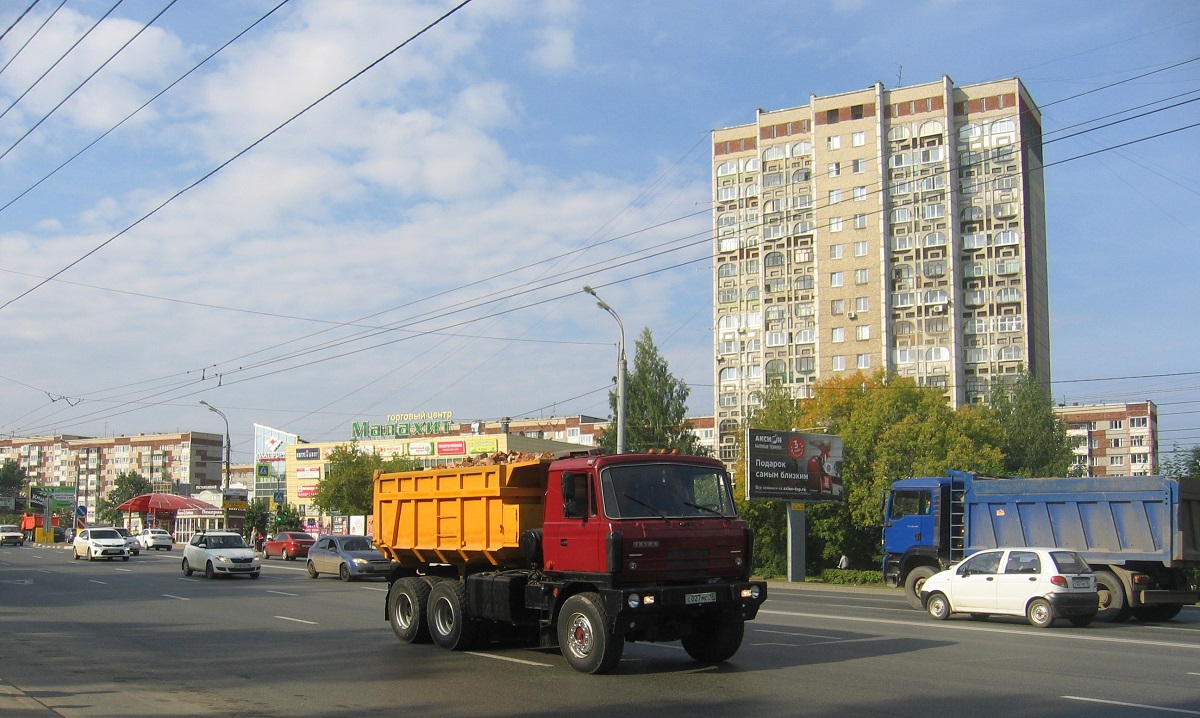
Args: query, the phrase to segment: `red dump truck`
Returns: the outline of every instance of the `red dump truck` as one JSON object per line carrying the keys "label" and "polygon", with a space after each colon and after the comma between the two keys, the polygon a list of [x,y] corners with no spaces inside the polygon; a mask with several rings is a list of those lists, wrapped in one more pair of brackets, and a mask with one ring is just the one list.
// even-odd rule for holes
{"label": "red dump truck", "polygon": [[604,673],[617,666],[627,641],[680,642],[692,659],[717,663],[733,657],[742,642],[745,621],[753,619],[766,597],[766,584],[750,580],[752,537],[748,525],[736,515],[729,476],[719,461],[703,457],[662,454],[590,455],[374,475],[375,544],[399,565],[390,576],[384,613],[398,639],[406,643],[432,642],[451,650],[467,650],[493,626],[519,626],[535,632],[542,647],[558,646],[570,666],[585,673]]}

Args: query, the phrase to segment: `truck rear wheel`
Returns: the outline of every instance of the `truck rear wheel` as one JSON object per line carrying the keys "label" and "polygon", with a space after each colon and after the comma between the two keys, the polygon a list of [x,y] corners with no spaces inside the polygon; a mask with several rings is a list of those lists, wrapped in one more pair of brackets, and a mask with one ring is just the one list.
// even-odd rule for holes
{"label": "truck rear wheel", "polygon": [[1172,619],[1180,613],[1183,607],[1181,604],[1155,604],[1132,609],[1132,613],[1133,617],[1140,621],[1153,622],[1167,621]]}
{"label": "truck rear wheel", "polygon": [[388,617],[394,633],[401,642],[408,643],[428,643],[430,639],[426,614],[430,592],[429,584],[417,577],[407,577],[395,581],[391,588],[388,603]]}
{"label": "truck rear wheel", "polygon": [[466,615],[466,590],[464,581],[456,580],[445,580],[435,584],[430,592],[428,600],[428,631],[434,643],[449,650],[466,650],[474,645],[478,630],[478,623]]}
{"label": "truck rear wheel", "polygon": [[682,646],[694,660],[706,663],[724,662],[733,656],[739,649],[744,636],[744,621],[740,615],[732,614],[726,614],[699,619],[693,624],[691,633],[681,640]]}
{"label": "truck rear wheel", "polygon": [[620,660],[624,646],[624,635],[609,633],[610,622],[599,595],[592,592],[575,594],[567,599],[560,610],[558,621],[558,638],[561,652],[569,665],[576,670],[590,674],[600,674],[610,672]]}
{"label": "truck rear wheel", "polygon": [[1107,571],[1096,571],[1095,576],[1099,598],[1099,610],[1096,618],[1101,621],[1114,622],[1124,622],[1130,617],[1131,613],[1126,603],[1123,585],[1114,573]]}
{"label": "truck rear wheel", "polygon": [[905,591],[906,597],[911,607],[918,610],[922,610],[925,608],[921,601],[920,592],[926,579],[933,575],[936,571],[932,566],[917,566],[910,571],[905,582]]}

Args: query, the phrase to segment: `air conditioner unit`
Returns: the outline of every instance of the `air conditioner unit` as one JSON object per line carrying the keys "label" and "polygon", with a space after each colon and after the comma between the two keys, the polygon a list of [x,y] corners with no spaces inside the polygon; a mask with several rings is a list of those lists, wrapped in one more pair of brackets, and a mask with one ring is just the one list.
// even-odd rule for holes
{"label": "air conditioner unit", "polygon": [[931,313],[936,314],[944,314],[946,309],[945,305],[935,305],[931,307]]}
{"label": "air conditioner unit", "polygon": [[848,312],[847,316],[849,320],[853,321],[857,319],[857,314],[854,312]]}

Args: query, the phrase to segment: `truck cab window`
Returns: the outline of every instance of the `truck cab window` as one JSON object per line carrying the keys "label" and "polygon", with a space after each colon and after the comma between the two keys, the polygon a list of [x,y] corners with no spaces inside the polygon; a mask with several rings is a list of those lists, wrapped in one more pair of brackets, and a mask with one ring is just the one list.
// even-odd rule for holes
{"label": "truck cab window", "polygon": [[589,489],[590,485],[589,475],[585,473],[564,473],[562,477],[563,503],[564,518],[583,518],[596,515],[595,501]]}
{"label": "truck cab window", "polygon": [[931,490],[896,490],[893,495],[891,510],[889,518],[898,519],[907,516],[929,514],[931,505]]}

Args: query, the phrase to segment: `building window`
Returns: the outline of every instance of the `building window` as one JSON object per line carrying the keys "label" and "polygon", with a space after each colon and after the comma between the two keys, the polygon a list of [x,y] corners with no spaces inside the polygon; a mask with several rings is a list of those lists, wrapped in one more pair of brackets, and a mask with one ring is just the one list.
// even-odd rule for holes
{"label": "building window", "polygon": [[722,187],[718,189],[718,201],[729,201],[737,198],[737,189],[736,185],[731,187]]}
{"label": "building window", "polygon": [[[827,138],[827,150],[836,150],[841,148],[841,138],[838,134]],[[831,113],[836,113],[836,110],[832,110]]]}
{"label": "building window", "polygon": [[1129,421],[1130,421],[1130,428],[1148,428],[1148,417],[1131,417]]}
{"label": "building window", "polygon": [[1109,439],[1109,448],[1122,448],[1122,439],[1118,437]]}
{"label": "building window", "polygon": [[726,382],[732,382],[737,381],[740,377],[740,369],[737,367],[727,367],[720,370],[719,375],[719,381],[723,383]]}
{"label": "building window", "polygon": [[738,264],[735,262],[724,262],[719,265],[718,272],[718,277],[724,278],[737,276],[738,272]]}
{"label": "building window", "polygon": [[947,245],[947,237],[945,233],[941,232],[933,232],[925,235],[922,239],[922,243],[924,247],[930,247],[943,246]]}
{"label": "building window", "polygon": [[934,147],[929,147],[921,150],[921,162],[925,163],[942,162],[945,158],[945,148],[942,146],[936,146]]}
{"label": "building window", "polygon": [[735,340],[722,340],[719,344],[719,353],[724,355],[737,353],[738,349],[738,342]]}
{"label": "building window", "polygon": [[915,303],[915,294],[912,292],[901,292],[892,294],[892,305],[895,307],[912,307]]}
{"label": "building window", "polygon": [[778,146],[774,146],[766,149],[763,153],[763,162],[768,161],[782,159],[786,156],[783,147]]}
{"label": "building window", "polygon": [[843,217],[831,217],[829,224],[829,228],[831,232],[841,232],[843,229]]}
{"label": "building window", "polygon": [[851,139],[851,145],[854,147],[864,146],[866,143],[865,132],[852,132]]}
{"label": "building window", "polygon": [[836,355],[832,357],[831,363],[833,371],[844,371],[846,368],[846,357],[843,355]]}
{"label": "building window", "polygon": [[844,285],[844,272],[833,272],[830,276],[830,287],[840,287]]}
{"label": "building window", "polygon": [[853,225],[855,229],[865,229],[867,226],[867,219],[866,214],[861,213],[853,215]]}
{"label": "building window", "polygon": [[737,301],[739,292],[737,288],[723,288],[718,291],[718,302],[724,303],[735,302]]}
{"label": "building window", "polygon": [[865,312],[869,311],[869,297],[857,297],[855,300],[855,312]]}
{"label": "building window", "polygon": [[1144,464],[1149,463],[1149,453],[1137,453],[1130,455],[1130,462],[1133,464]]}
{"label": "building window", "polygon": [[806,169],[801,169],[793,172],[792,177],[792,182],[795,183],[808,182],[811,178],[811,171]]}
{"label": "building window", "polygon": [[997,246],[1014,245],[1019,244],[1020,240],[1019,234],[1014,231],[1003,231],[996,234],[992,243]]}
{"label": "building window", "polygon": [[946,290],[942,289],[934,289],[926,292],[924,296],[924,304],[929,305],[940,304],[944,304],[948,302],[948,294]]}
{"label": "building window", "polygon": [[868,242],[864,240],[865,241],[858,241],[854,242],[854,256],[859,257],[866,256],[868,252]]}
{"label": "building window", "polygon": [[1121,455],[1117,455],[1115,456],[1109,456],[1109,462],[1110,466],[1125,466],[1125,457]]}
{"label": "building window", "polygon": [[738,404],[738,398],[736,393],[722,393],[720,396],[719,403],[721,407],[736,407]]}
{"label": "building window", "polygon": [[1120,429],[1124,428],[1124,424],[1123,420],[1116,419],[1118,420],[1110,420],[1110,429]]}
{"label": "building window", "polygon": [[834,300],[831,300],[831,314],[838,315],[843,314],[845,310],[845,300],[841,299]]}
{"label": "building window", "polygon": [[728,161],[719,165],[717,169],[717,175],[722,176],[732,174],[736,174],[738,171],[738,163],[735,161]]}
{"label": "building window", "polygon": [[856,357],[856,365],[858,369],[870,369],[870,354],[857,354]]}
{"label": "building window", "polygon": [[845,341],[845,329],[841,327],[836,327],[831,329],[831,342],[836,343],[840,343]]}
{"label": "building window", "polygon": [[926,220],[942,218],[945,216],[945,205],[940,203],[936,203],[934,204],[922,205],[920,208],[921,217]]}
{"label": "building window", "polygon": [[867,159],[856,159],[852,161],[852,172],[857,174],[858,173],[863,173],[866,171]]}
{"label": "building window", "polygon": [[926,278],[936,278],[944,276],[946,272],[946,264],[944,260],[932,260],[923,263],[923,273]]}
{"label": "building window", "polygon": [[891,223],[899,223],[910,222],[912,219],[912,210],[908,207],[901,207],[891,210],[889,218]]}
{"label": "building window", "polygon": [[830,253],[829,255],[831,259],[839,259],[843,258],[844,254],[844,244],[831,244],[830,247]]}
{"label": "building window", "polygon": [[811,373],[815,372],[815,357],[803,357],[795,359],[796,372],[805,373]]}
{"label": "building window", "polygon": [[775,251],[767,254],[764,259],[764,266],[769,267],[776,267],[783,266],[785,262],[785,258],[782,252]]}
{"label": "building window", "polygon": [[869,279],[869,270],[864,268],[855,270],[855,284],[861,285],[867,283]]}
{"label": "building window", "polygon": [[950,353],[947,347],[932,347],[926,350],[925,357],[926,361],[948,361],[950,358]]}
{"label": "building window", "polygon": [[1021,347],[1017,346],[1009,345],[1000,348],[998,358],[1001,361],[1018,361],[1022,359],[1023,353]]}
{"label": "building window", "polygon": [[853,199],[855,201],[865,201],[867,197],[867,188],[864,186],[853,187],[852,193]]}
{"label": "building window", "polygon": [[891,238],[890,244],[893,251],[901,251],[914,248],[915,244],[914,238],[911,236],[905,236],[895,236]]}
{"label": "building window", "polygon": [[840,203],[842,200],[842,190],[830,190],[828,194],[828,204],[832,205]]}
{"label": "building window", "polygon": [[797,336],[796,343],[801,344],[810,344],[816,342],[815,330],[811,329],[806,329],[798,331]]}
{"label": "building window", "polygon": [[788,336],[787,332],[768,332],[766,336],[766,347],[776,347],[785,346],[787,343]]}
{"label": "building window", "polygon": [[896,364],[909,364],[917,362],[917,354],[918,350],[913,348],[906,348],[904,349],[897,349],[893,350],[893,356]]}
{"label": "building window", "polygon": [[792,152],[793,156],[807,155],[812,153],[812,144],[808,141],[802,141],[795,143],[792,147]]}
{"label": "building window", "polygon": [[860,325],[856,327],[856,340],[862,341],[870,339],[870,325]]}
{"label": "building window", "polygon": [[799,275],[793,278],[793,286],[796,290],[803,291],[809,291],[815,288],[815,283],[813,275]]}

